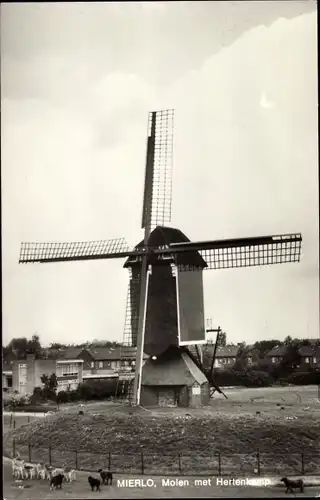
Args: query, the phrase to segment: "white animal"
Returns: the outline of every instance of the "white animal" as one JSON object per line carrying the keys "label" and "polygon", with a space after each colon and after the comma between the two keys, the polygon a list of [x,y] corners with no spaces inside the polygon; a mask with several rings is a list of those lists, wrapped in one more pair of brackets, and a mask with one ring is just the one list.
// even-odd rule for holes
{"label": "white animal", "polygon": [[35,479],[37,475],[36,468],[31,464],[24,464],[24,475],[25,479]]}
{"label": "white animal", "polygon": [[39,479],[45,480],[46,479],[46,475],[48,471],[44,468],[40,470],[39,473]]}
{"label": "white animal", "polygon": [[46,469],[46,479],[50,481],[52,477],[52,471],[50,469]]}
{"label": "white animal", "polygon": [[35,465],[36,473],[37,478],[39,479],[40,477],[40,473],[43,469],[44,468],[44,464],[40,463],[39,463]]}
{"label": "white animal", "polygon": [[23,469],[22,467],[15,464],[13,464],[12,469],[12,474],[14,478],[19,479],[23,479]]}
{"label": "white animal", "polygon": [[24,461],[16,459],[13,459],[12,462],[12,471],[13,477],[20,479],[23,479],[24,475]]}
{"label": "white animal", "polygon": [[76,480],[76,473],[74,469],[72,470],[71,470],[67,472],[65,472],[65,477],[67,482],[72,482]]}
{"label": "white animal", "polygon": [[57,468],[53,470],[52,473],[52,477],[54,477],[60,474],[66,475],[65,474],[65,473],[64,469],[61,468]]}

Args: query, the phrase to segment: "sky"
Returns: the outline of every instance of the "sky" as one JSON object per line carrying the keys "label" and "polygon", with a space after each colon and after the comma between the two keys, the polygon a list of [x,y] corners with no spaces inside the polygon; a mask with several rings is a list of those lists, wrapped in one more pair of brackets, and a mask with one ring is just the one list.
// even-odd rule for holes
{"label": "sky", "polygon": [[175,109],[172,226],[180,228],[192,241],[302,232],[303,244],[300,263],[204,272],[205,316],[226,332],[228,341],[253,343],[262,339],[319,336],[319,224],[317,100],[317,22],[315,1],[290,1],[242,2],[20,3],[1,4],[1,50],[2,242],[2,324],[4,345],[14,337],[38,335],[45,346],[52,342],[77,343],[94,340],[122,340],[124,326],[128,276],[121,260],[23,265],[18,265],[20,241],[85,241],[125,237],[131,247],[142,239],[141,218],[148,111],[171,108]]}

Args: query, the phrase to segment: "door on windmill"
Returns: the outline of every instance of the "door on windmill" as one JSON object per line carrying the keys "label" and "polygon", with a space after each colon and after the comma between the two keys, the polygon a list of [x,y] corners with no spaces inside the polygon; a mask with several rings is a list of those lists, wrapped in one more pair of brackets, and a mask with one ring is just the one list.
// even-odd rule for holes
{"label": "door on windmill", "polygon": [[202,270],[192,271],[181,271],[176,266],[176,283],[177,305],[178,327],[178,333],[179,345],[201,344],[205,343],[205,323]]}
{"label": "door on windmill", "polygon": [[177,404],[177,393],[175,388],[173,387],[168,386],[158,387],[158,405],[161,406],[176,406]]}

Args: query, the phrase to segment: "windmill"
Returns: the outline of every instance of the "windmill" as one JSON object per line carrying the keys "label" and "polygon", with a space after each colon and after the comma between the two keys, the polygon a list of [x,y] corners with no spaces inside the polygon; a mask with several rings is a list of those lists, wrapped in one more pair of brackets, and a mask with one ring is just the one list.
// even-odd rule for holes
{"label": "windmill", "polygon": [[213,240],[192,242],[179,230],[165,225],[171,221],[172,164],[173,150],[173,109],[148,113],[148,133],[142,218],[143,240],[133,248],[129,247],[124,239],[82,242],[46,243],[21,243],[19,263],[41,263],[64,262],[104,259],[126,259],[124,266],[129,269],[130,276],[124,342],[128,349],[133,345],[136,349],[136,358],[134,371],[133,400],[134,404],[140,404],[143,357],[144,351],[152,360],[161,357],[170,348],[185,350],[187,346],[205,343],[204,309],[202,271],[211,269],[215,270],[220,269],[298,262],[300,258],[302,238],[300,234],[288,234],[220,240]]}

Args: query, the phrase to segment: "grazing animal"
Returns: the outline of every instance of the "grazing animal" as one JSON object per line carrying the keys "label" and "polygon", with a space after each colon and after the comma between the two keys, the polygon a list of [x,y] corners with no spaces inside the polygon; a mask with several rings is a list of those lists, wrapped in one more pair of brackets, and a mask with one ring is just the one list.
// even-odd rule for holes
{"label": "grazing animal", "polygon": [[14,478],[19,479],[23,479],[24,475],[23,467],[19,465],[13,463],[12,468],[12,474]]}
{"label": "grazing animal", "polygon": [[60,474],[64,475],[65,473],[64,469],[60,468],[54,468],[56,469],[52,470],[52,477],[56,476]]}
{"label": "grazing animal", "polygon": [[96,491],[101,491],[100,488],[100,480],[91,476],[89,476],[88,479],[88,481],[91,487],[91,489],[93,492],[95,487],[96,487]]}
{"label": "grazing animal", "polygon": [[74,469],[73,469],[69,471],[66,471],[65,476],[67,482],[71,482],[76,480],[76,473]]}
{"label": "grazing animal", "polygon": [[302,493],[304,492],[304,488],[303,481],[302,479],[295,480],[291,480],[286,477],[285,477],[281,479],[281,483],[282,481],[286,487],[286,492],[284,493],[288,493],[289,491],[292,493],[294,493],[293,489],[300,489],[301,494]]}
{"label": "grazing animal", "polygon": [[105,471],[101,469],[98,470],[98,471],[100,474],[102,481],[103,484],[109,484],[109,479],[110,481],[110,485],[112,485],[113,476],[112,472],[108,471]]}
{"label": "grazing animal", "polygon": [[39,471],[38,475],[39,474],[38,478],[39,476],[39,479],[45,480],[47,477],[47,473],[48,471],[44,468],[40,470]]}
{"label": "grazing animal", "polygon": [[63,474],[59,474],[51,478],[50,485],[50,490],[57,489],[58,485],[62,490],[62,484],[64,477],[64,475]]}
{"label": "grazing animal", "polygon": [[24,464],[24,477],[27,479],[34,479],[36,476],[36,470],[34,466],[29,464]]}
{"label": "grazing animal", "polygon": [[42,474],[41,473],[44,468],[44,464],[43,463],[39,463],[35,466],[37,478],[40,479]]}

